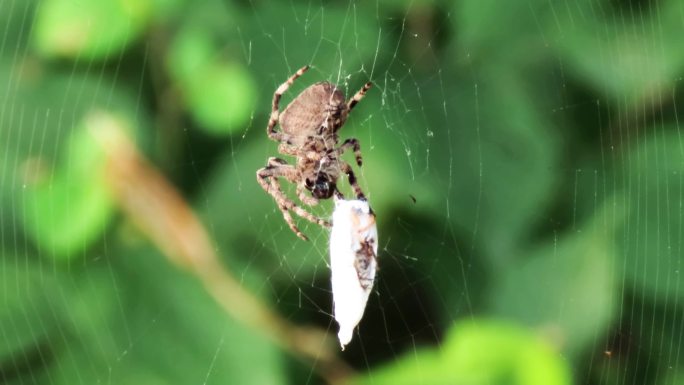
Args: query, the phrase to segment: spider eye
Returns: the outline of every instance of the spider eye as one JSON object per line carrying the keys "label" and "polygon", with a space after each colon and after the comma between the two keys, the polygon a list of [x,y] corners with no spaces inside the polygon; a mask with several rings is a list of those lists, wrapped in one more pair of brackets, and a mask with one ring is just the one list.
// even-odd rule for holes
{"label": "spider eye", "polygon": [[312,193],[316,198],[321,199],[327,199],[332,196],[336,189],[336,184],[329,182],[325,179],[321,177],[319,177],[312,191]]}

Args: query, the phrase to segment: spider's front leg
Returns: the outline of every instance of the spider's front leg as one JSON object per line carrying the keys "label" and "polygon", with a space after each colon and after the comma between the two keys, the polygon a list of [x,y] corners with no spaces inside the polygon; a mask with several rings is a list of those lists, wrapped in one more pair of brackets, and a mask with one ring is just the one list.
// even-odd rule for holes
{"label": "spider's front leg", "polygon": [[[300,154],[297,147],[291,144],[287,144],[286,142],[281,142],[279,146],[278,147],[278,151],[280,154],[296,156]],[[286,139],[288,138],[283,138]]]}
{"label": "spider's front leg", "polygon": [[306,189],[302,184],[298,184],[296,190],[299,199],[305,204],[309,206],[315,206],[319,204],[319,199],[310,195],[308,195],[308,191]]}
{"label": "spider's front leg", "polygon": [[291,155],[297,157],[303,157],[312,161],[318,161],[326,155],[315,149],[311,149],[303,150],[300,148],[290,144],[285,143],[281,143],[278,148],[278,152],[285,155]]}
{"label": "spider's front leg", "polygon": [[283,177],[289,180],[297,180],[297,170],[292,166],[286,164],[284,160],[276,158],[269,158],[267,166],[257,171],[257,180],[264,190],[270,194],[275,200],[285,220],[293,232],[299,237],[304,240],[308,239],[298,228],[289,212],[291,211],[303,218],[322,226],[328,227],[331,225],[326,221],[313,215],[295,204],[292,200],[287,197],[282,190],[278,181],[278,177]]}
{"label": "spider's front leg", "polygon": [[347,103],[347,107],[350,112],[363,98],[368,90],[372,87],[372,83],[371,82],[367,82]]}
{"label": "spider's front leg", "polygon": [[362,167],[362,157],[360,149],[360,145],[358,140],[354,138],[349,138],[343,142],[341,146],[337,150],[338,156],[340,156],[349,149],[353,149],[357,165]]}
{"label": "spider's front leg", "polygon": [[340,167],[341,171],[347,175],[349,183],[351,186],[357,199],[362,200],[366,199],[364,194],[361,189],[350,165],[344,161],[340,161]]}

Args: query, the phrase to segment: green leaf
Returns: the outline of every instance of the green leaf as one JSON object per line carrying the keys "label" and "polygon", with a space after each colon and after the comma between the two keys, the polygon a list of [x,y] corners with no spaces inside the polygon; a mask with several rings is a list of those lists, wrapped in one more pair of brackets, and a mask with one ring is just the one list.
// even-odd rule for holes
{"label": "green leaf", "polygon": [[663,385],[676,384],[680,384],[684,383],[684,369],[681,365],[673,369],[671,366],[666,372],[665,375],[661,377],[661,380],[657,383]]}
{"label": "green leaf", "polygon": [[[18,50],[25,50],[30,36],[30,23],[27,17],[35,12],[36,6],[40,4],[42,0],[24,0],[20,2],[0,2],[0,24],[3,29],[2,36],[2,40],[6,42],[12,42],[12,45]],[[5,44],[4,51],[0,49],[0,55],[7,56],[11,54]],[[5,84],[0,84],[0,88],[4,89]]]}
{"label": "green leaf", "polygon": [[221,48],[216,42],[210,31],[203,25],[191,24],[175,36],[171,46],[167,62],[169,69],[183,96],[188,108],[203,130],[215,135],[226,135],[244,130],[252,115],[256,100],[256,86],[251,74],[239,61],[224,59],[221,54]]}
{"label": "green leaf", "polygon": [[614,280],[615,247],[611,240],[614,229],[621,224],[621,215],[611,215],[614,201],[608,200],[603,210],[599,210],[591,222],[580,228],[577,233],[568,234],[527,253],[524,260],[500,273],[491,295],[494,314],[501,317],[512,318],[529,326],[550,333],[567,352],[577,354],[592,344],[607,328],[612,320],[617,298],[616,284]]}
{"label": "green leaf", "polygon": [[[153,384],[189,383],[222,384],[286,384],[282,351],[250,326],[238,323],[228,316],[194,276],[179,270],[155,250],[148,248],[122,248],[115,236],[106,257],[89,263],[86,269],[73,269],[58,288],[51,286],[48,272],[35,270],[27,262],[18,262],[15,269],[7,262],[0,263],[0,274],[3,267],[11,267],[5,271],[7,300],[0,295],[0,305],[17,305],[0,307],[0,352],[4,353],[2,342],[12,340],[3,336],[3,330],[12,338],[24,337],[23,350],[12,349],[13,356],[0,355],[4,362],[22,364],[23,351],[35,344],[42,343],[45,359],[32,362],[30,371],[16,373],[16,383],[48,383],[56,385],[80,383]],[[264,282],[251,271],[242,276],[248,281]],[[56,327],[50,316],[69,321]],[[46,331],[54,335],[47,340],[37,333]],[[34,334],[22,332],[29,327],[34,329]]]}
{"label": "green leaf", "polygon": [[543,0],[517,1],[477,0],[466,0],[453,3],[455,7],[454,18],[458,30],[455,35],[458,40],[457,50],[459,56],[466,50],[469,62],[474,60],[476,68],[482,65],[504,67],[509,70],[514,69],[519,65],[528,66],[543,56],[544,52],[544,46],[543,35],[539,33],[539,23],[544,21],[553,15],[552,5]]}
{"label": "green leaf", "polygon": [[[450,217],[459,227],[476,236],[477,248],[496,265],[507,266],[516,251],[534,229],[540,212],[548,207],[553,196],[555,186],[560,176],[556,169],[559,165],[559,143],[553,122],[546,119],[539,112],[544,106],[530,90],[534,85],[542,87],[543,78],[531,79],[517,77],[514,71],[504,71],[494,66],[481,69],[477,76],[489,80],[458,93],[459,115],[452,124],[459,129],[452,134],[453,142],[445,148],[450,153],[442,155],[443,161],[434,162],[443,168],[438,172],[442,178],[457,178],[451,188],[449,202]],[[457,154],[458,160],[450,160]]]}
{"label": "green leaf", "polygon": [[[313,66],[306,77],[318,76],[317,81],[325,80],[340,85],[346,85],[347,80],[354,80],[357,76],[364,77],[355,84],[362,85],[372,73],[373,66],[379,64],[385,58],[391,58],[394,52],[395,41],[388,37],[393,33],[388,33],[381,19],[376,18],[376,3],[360,2],[351,6],[345,3],[331,3],[319,9],[304,2],[270,2],[259,4],[257,21],[240,25],[242,32],[241,36],[251,36],[255,38],[254,43],[242,50],[252,58],[250,65],[254,72],[263,75],[265,84],[274,89],[296,70],[307,64]],[[393,49],[388,49],[384,44],[391,42]],[[291,22],[283,22],[284,18]],[[269,26],[265,32],[264,26]]]}
{"label": "green leaf", "polygon": [[198,68],[195,76],[188,80],[185,89],[187,102],[192,113],[199,123],[200,127],[213,134],[221,135],[244,131],[251,116],[256,101],[256,88],[250,73],[242,65],[235,63],[214,62]]}
{"label": "green leaf", "polygon": [[44,0],[36,17],[33,37],[35,46],[41,54],[49,57],[56,56],[84,59],[99,59],[113,57],[118,57],[118,53],[139,36],[150,19],[153,9],[153,0],[83,0],[79,1],[65,0]]}
{"label": "green leaf", "polygon": [[386,384],[415,384],[436,385],[441,384],[496,385],[560,385],[571,384],[570,370],[565,360],[546,343],[538,337],[526,330],[505,322],[488,320],[476,320],[457,323],[450,331],[441,349],[419,349],[396,360],[392,364],[372,371],[365,377],[358,378],[350,383],[379,385]]}
{"label": "green leaf", "polygon": [[[177,269],[154,250],[125,250],[121,255],[129,286],[124,293],[127,303],[132,310],[128,319],[129,325],[133,327],[133,339],[139,342],[129,361],[146,370],[153,370],[169,383],[191,383],[201,379],[209,384],[240,384],[249,385],[286,383],[283,357],[280,349],[250,325],[241,324],[229,316],[195,277]],[[254,270],[242,272],[241,277],[247,286],[263,284],[265,277]],[[263,296],[262,301],[269,302],[268,296]],[[121,373],[122,378],[127,378],[126,373]]]}
{"label": "green leaf", "polygon": [[[623,12],[607,7],[608,12],[595,14],[595,4],[587,4],[575,9],[567,8],[567,12],[560,12],[557,20],[549,20],[548,27],[550,37],[554,40],[567,69],[598,90],[623,103],[625,99],[638,101],[661,92],[668,92],[684,68],[684,52],[681,48],[681,37],[684,33],[684,25],[681,19],[681,2],[677,0],[655,2],[648,12]],[[594,16],[589,18],[583,16],[586,12]]]}
{"label": "green leaf", "polygon": [[681,233],[684,223],[681,206],[681,198],[684,194],[684,154],[678,127],[667,127],[646,138],[626,156],[617,173],[625,183],[624,202],[628,209],[629,215],[622,229],[618,232],[625,275],[633,284],[640,294],[654,298],[675,298],[684,299],[684,271],[682,271],[682,251],[683,243]]}
{"label": "green leaf", "polygon": [[199,26],[189,25],[175,35],[168,54],[167,61],[167,66],[172,76],[180,82],[190,81],[202,67],[209,63],[215,58],[218,53],[214,43],[209,35],[209,32]]}
{"label": "green leaf", "polygon": [[24,227],[30,236],[46,251],[56,257],[70,259],[81,255],[82,251],[100,236],[113,213],[114,204],[105,180],[105,155],[102,148],[88,130],[87,123],[83,122],[73,133],[65,152],[65,158],[52,174],[34,184],[27,186],[22,204]]}
{"label": "green leaf", "polygon": [[[184,10],[184,7],[188,5],[188,0],[150,0],[153,5],[155,22],[162,21],[166,21],[165,19],[171,18],[175,18],[183,15],[179,13]],[[192,6],[196,4],[191,4]]]}
{"label": "green leaf", "polygon": [[5,213],[0,220],[7,226],[23,225],[23,231],[20,235],[29,237],[35,243],[21,242],[39,248],[42,256],[66,259],[85,255],[85,250],[99,239],[112,215],[112,201],[104,180],[104,154],[89,133],[88,119],[98,113],[111,114],[129,129],[136,142],[141,131],[137,130],[137,125],[129,124],[132,116],[142,125],[146,114],[134,103],[137,99],[124,89],[97,76],[93,77],[74,74],[63,75],[33,63],[32,71],[0,62],[0,75],[24,70],[23,76],[15,77],[8,96],[22,113],[8,113],[0,115],[0,144],[5,152],[0,167],[0,202]]}
{"label": "green leaf", "polygon": [[60,318],[55,316],[56,288],[56,283],[52,276],[33,260],[26,257],[21,259],[17,257],[4,255],[0,261],[0,372],[13,371],[29,363],[23,362],[32,351],[36,351],[49,340],[50,333],[59,328]]}

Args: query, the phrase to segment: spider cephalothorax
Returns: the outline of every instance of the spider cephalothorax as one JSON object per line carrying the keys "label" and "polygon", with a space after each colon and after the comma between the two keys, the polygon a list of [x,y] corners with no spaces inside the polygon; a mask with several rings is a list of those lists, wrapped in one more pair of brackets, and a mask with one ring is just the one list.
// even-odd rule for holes
{"label": "spider cephalothorax", "polygon": [[[370,82],[365,84],[348,102],[343,92],[334,85],[327,82],[322,82],[311,85],[302,92],[280,114],[279,102],[282,95],[296,79],[310,67],[306,66],[299,70],[284,83],[280,85],[274,94],[271,114],[267,128],[267,133],[270,138],[280,143],[278,150],[281,154],[296,156],[296,166],[290,165],[280,158],[270,157],[267,166],[257,171],[257,180],[266,191],[273,196],[290,228],[302,239],[307,239],[295,225],[290,211],[314,223],[324,226],[331,226],[328,222],[315,216],[303,209],[286,196],[280,187],[278,178],[282,177],[295,184],[298,197],[305,204],[312,206],[318,204],[320,199],[327,199],[335,195],[342,196],[337,187],[337,180],[342,173],[346,174],[357,198],[363,199],[364,195],[359,187],[350,165],[340,159],[340,155],[350,148],[354,151],[358,166],[362,164],[359,142],[355,139],[348,139],[338,146],[338,131],[345,122],[349,113],[362,98],[371,86]],[[279,122],[280,130],[276,131],[275,127]],[[305,194],[308,190],[312,195]]]}

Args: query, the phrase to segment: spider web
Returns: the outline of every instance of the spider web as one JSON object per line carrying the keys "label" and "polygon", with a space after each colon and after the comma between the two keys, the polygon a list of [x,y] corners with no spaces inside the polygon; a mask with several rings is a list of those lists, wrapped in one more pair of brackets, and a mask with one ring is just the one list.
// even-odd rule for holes
{"label": "spider web", "polygon": [[[320,383],[355,377],[359,383],[488,383],[677,384],[684,378],[681,350],[684,327],[681,298],[683,148],[679,126],[684,59],[678,44],[684,28],[684,7],[679,1],[463,2],[231,2],[143,1],[138,8],[120,1],[0,0],[0,379],[7,384],[114,383]],[[365,164],[357,168],[350,153],[345,155],[377,216],[380,243],[378,275],[361,324],[344,352],[336,351],[328,252],[328,231],[294,216],[309,242],[301,241],[291,232],[272,198],[257,185],[254,174],[272,156],[283,157],[265,132],[273,91],[304,64],[312,67],[282,96],[281,110],[304,88],[321,80],[336,84],[350,97],[368,80],[374,84],[340,131],[340,139],[358,138]],[[189,258],[204,234],[219,265],[207,272]],[[332,215],[332,201],[304,208],[325,219]],[[328,331],[327,343],[302,337],[296,330]],[[546,373],[542,383],[515,373]],[[294,187],[283,181],[284,191],[297,202]],[[349,198],[353,194],[343,178],[337,184]],[[104,147],[95,132],[110,132]],[[199,230],[186,207],[196,213]],[[237,284],[220,275],[223,268]]]}

